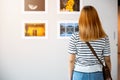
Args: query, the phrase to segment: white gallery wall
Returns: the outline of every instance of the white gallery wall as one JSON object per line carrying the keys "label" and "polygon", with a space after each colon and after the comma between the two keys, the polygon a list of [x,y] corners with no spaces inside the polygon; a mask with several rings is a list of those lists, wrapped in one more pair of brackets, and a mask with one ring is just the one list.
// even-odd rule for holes
{"label": "white gallery wall", "polygon": [[[0,0],[0,80],[68,80],[68,55],[67,50],[68,38],[61,38],[63,39],[58,38],[58,22],[63,21],[77,21],[79,17],[79,13],[71,14],[62,14],[58,12],[58,6],[59,0],[45,0],[47,3],[47,11],[44,13],[25,13],[23,9],[24,0]],[[100,16],[102,24],[103,24],[104,28],[108,35],[110,39],[111,47],[112,70],[112,75],[114,80],[117,80],[117,29],[117,0],[80,0],[80,5],[81,9],[84,5],[94,5],[97,10]],[[25,38],[23,34],[24,34],[24,22],[28,22],[29,21],[34,21],[32,22],[38,21],[36,22],[46,21],[47,34],[47,38]]]}

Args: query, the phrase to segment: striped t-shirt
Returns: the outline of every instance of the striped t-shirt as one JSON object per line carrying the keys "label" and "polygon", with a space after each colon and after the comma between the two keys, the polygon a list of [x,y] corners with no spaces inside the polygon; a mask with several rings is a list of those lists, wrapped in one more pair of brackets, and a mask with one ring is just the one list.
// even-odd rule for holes
{"label": "striped t-shirt", "polygon": [[[89,48],[86,43],[80,40],[79,33],[77,32],[78,33],[74,33],[71,37],[69,41],[68,52],[68,53],[73,54],[77,55],[76,56],[75,64],[74,69],[75,71],[86,72],[93,72],[102,71],[102,66],[99,62],[97,58],[94,56],[92,52]],[[104,64],[104,56],[110,56],[110,48],[109,39],[107,35],[105,38],[102,38],[98,40],[91,41],[89,42],[94,49],[97,55]]]}

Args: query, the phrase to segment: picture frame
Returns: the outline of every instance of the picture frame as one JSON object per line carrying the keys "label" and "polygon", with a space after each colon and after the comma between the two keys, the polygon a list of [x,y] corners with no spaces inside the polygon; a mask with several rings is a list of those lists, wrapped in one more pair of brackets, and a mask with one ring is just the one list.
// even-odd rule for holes
{"label": "picture frame", "polygon": [[78,24],[78,22],[76,21],[60,21],[56,24],[58,25],[57,28],[58,29],[57,32],[57,38],[60,39],[65,39],[69,38],[72,34],[79,31]]}
{"label": "picture frame", "polygon": [[47,39],[48,37],[48,30],[47,26],[48,28],[47,21],[24,21],[23,24],[23,31],[22,32],[23,38],[28,39]]}
{"label": "picture frame", "polygon": [[23,0],[23,13],[47,13],[48,9],[48,0]]}
{"label": "picture frame", "polygon": [[80,0],[57,0],[57,6],[58,10],[57,8],[57,13],[62,14],[77,14],[75,13],[79,14],[80,10]]}

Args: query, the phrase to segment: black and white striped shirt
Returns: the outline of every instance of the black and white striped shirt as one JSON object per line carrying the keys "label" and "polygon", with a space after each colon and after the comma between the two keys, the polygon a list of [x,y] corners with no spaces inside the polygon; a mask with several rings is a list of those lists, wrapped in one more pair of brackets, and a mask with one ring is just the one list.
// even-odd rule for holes
{"label": "black and white striped shirt", "polygon": [[[71,37],[69,41],[68,52],[68,53],[73,54],[77,55],[76,56],[75,65],[75,69],[73,70],[84,72],[91,72],[102,71],[102,67],[98,60],[93,54],[91,50],[89,48],[86,43],[80,40],[79,33],[77,32],[78,33],[74,33]],[[103,62],[104,64],[104,56],[110,56],[110,48],[109,39],[107,35],[105,38],[102,38],[98,40],[91,41],[89,42],[94,49],[97,54],[97,55]],[[83,69],[85,70],[82,70]]]}

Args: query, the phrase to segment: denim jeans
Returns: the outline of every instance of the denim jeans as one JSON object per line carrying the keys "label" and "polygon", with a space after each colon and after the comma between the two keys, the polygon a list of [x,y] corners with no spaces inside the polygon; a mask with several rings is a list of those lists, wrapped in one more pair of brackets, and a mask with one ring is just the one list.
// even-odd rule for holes
{"label": "denim jeans", "polygon": [[104,80],[103,77],[103,73],[102,72],[98,72],[86,73],[74,71],[73,74],[72,80]]}

